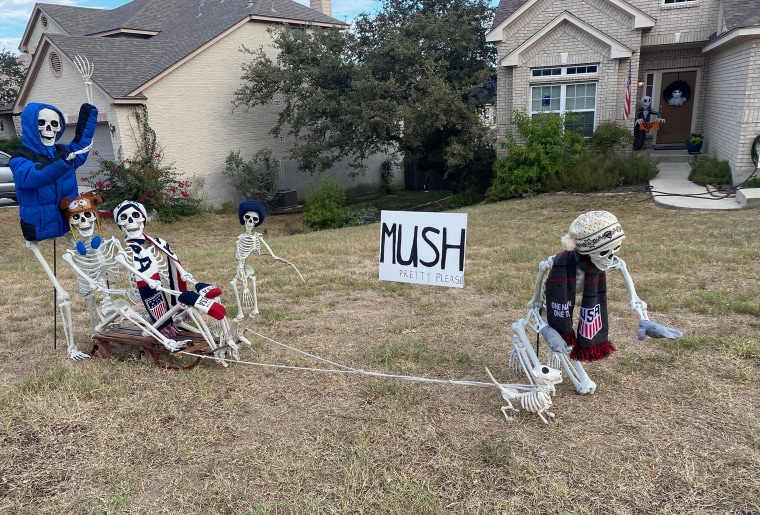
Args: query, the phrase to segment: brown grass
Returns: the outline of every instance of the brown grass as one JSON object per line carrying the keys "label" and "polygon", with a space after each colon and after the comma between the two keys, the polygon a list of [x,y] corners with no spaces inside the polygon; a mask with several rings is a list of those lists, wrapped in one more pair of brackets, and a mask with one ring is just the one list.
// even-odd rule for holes
{"label": "brown grass", "polygon": [[[296,263],[308,282],[304,286],[288,266],[265,258],[256,259],[261,314],[252,329],[272,339],[347,366],[375,372],[433,378],[487,381],[486,366],[503,382],[525,382],[507,367],[512,321],[524,316],[539,261],[559,250],[559,239],[580,212],[604,208],[618,215],[627,236],[621,253],[653,320],[685,331],[679,341],[636,339],[637,316],[628,309],[626,291],[618,274],[610,277],[611,337],[619,350],[608,359],[586,366],[599,388],[593,396],[577,396],[568,380],[559,386],[554,407],[558,417],[548,426],[528,412],[507,424],[498,408],[503,402],[496,388],[481,388],[239,364],[224,368],[210,361],[188,372],[165,371],[125,350],[121,360],[68,361],[59,331],[58,349],[53,350],[53,288],[22,241],[16,208],[0,208],[0,220],[7,228],[0,237],[0,321],[0,514],[94,514],[437,513],[697,514],[760,513],[760,266],[760,209],[725,212],[672,211],[658,208],[643,195],[549,195],[470,208],[465,289],[449,289],[377,281],[378,225],[288,236],[285,216],[266,219],[267,240],[275,253]],[[167,239],[196,278],[226,286],[234,272],[234,242],[241,229],[234,214],[212,214],[170,225],[151,223],[147,232]],[[246,362],[325,368],[326,364],[252,336],[253,346],[240,352]],[[75,301],[76,337],[81,349],[89,351],[88,320],[72,274],[59,257],[58,274]],[[228,286],[223,298],[234,313],[234,301]],[[105,235],[116,234],[110,221],[104,225]],[[51,241],[41,247],[52,258]]]}

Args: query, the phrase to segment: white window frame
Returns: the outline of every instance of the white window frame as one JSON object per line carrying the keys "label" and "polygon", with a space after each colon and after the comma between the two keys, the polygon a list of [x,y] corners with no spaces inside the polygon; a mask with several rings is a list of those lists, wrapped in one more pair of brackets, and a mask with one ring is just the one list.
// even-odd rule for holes
{"label": "white window frame", "polygon": [[[575,113],[584,113],[593,112],[593,118],[591,131],[595,130],[597,123],[597,117],[599,94],[599,86],[598,81],[579,81],[577,82],[551,82],[531,84],[530,89],[530,112],[531,116],[536,114],[553,113],[563,115],[568,111],[566,107],[567,95],[567,87],[571,86],[586,85],[593,84],[595,88],[594,97],[594,105],[593,109],[575,109],[570,112]],[[559,110],[544,109],[538,110],[533,109],[533,89],[543,87],[560,87]]]}
{"label": "white window frame", "polygon": [[698,0],[662,0],[662,5],[665,6],[671,6],[689,4],[694,4],[700,1]]}

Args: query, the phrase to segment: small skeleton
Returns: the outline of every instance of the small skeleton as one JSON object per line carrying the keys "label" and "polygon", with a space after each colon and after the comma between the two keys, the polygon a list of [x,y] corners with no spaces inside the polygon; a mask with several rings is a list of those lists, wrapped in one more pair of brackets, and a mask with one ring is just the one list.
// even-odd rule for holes
{"label": "small skeleton", "polygon": [[94,65],[83,55],[74,55],[74,62],[77,69],[82,77],[85,87],[86,95],[88,103],[92,104],[93,101],[92,96],[92,77],[94,70]]}
{"label": "small skeleton", "polygon": [[[238,313],[234,320],[238,325],[245,317],[244,308],[251,310],[248,315],[249,319],[259,314],[257,296],[257,282],[253,267],[247,264],[247,258],[253,254],[260,256],[262,245],[274,259],[285,263],[293,267],[301,280],[305,282],[304,278],[293,263],[275,255],[260,233],[252,230],[262,224],[266,214],[263,204],[255,200],[247,200],[240,203],[238,213],[240,223],[245,226],[245,232],[237,237],[236,258],[237,262],[236,273],[231,282],[237,300]],[[238,287],[240,282],[240,292]]]}
{"label": "small skeleton", "polygon": [[514,418],[509,416],[507,410],[518,414],[519,410],[513,406],[512,401],[519,401],[522,408],[539,416],[544,423],[549,424],[545,415],[552,419],[556,415],[548,409],[552,406],[552,397],[556,391],[555,385],[563,382],[560,370],[544,365],[537,365],[530,371],[535,385],[527,391],[520,392],[513,386],[500,384],[493,376],[486,366],[486,371],[491,380],[500,388],[503,399],[508,403],[500,408],[507,421],[514,421]]}
{"label": "small skeleton", "polygon": [[[650,321],[647,312],[647,304],[637,296],[633,282],[624,261],[615,254],[619,252],[624,235],[615,217],[609,213],[602,211],[593,211],[580,216],[574,221],[570,231],[562,240],[566,249],[577,249],[579,253],[588,255],[595,267],[604,272],[618,270],[621,274],[629,294],[629,307],[639,315],[640,321],[637,337],[641,341],[646,337],[675,339],[682,336],[682,332]],[[534,295],[528,304],[527,316],[512,324],[513,334],[513,347],[509,357],[512,366],[523,371],[531,383],[535,384],[530,371],[541,364],[525,329],[530,328],[545,339],[548,345],[547,363],[556,368],[562,366],[579,394],[594,394],[597,384],[589,378],[580,361],[570,358],[570,349],[560,334],[548,324],[544,317],[546,310],[546,281],[556,256],[551,256],[539,263],[539,272],[536,279]],[[596,227],[587,233],[576,232],[576,228],[588,226],[588,220],[602,219],[611,221],[615,231],[610,231],[607,227],[595,233]],[[584,271],[578,268],[576,279],[577,293],[583,293]],[[588,242],[593,242],[590,248]]]}

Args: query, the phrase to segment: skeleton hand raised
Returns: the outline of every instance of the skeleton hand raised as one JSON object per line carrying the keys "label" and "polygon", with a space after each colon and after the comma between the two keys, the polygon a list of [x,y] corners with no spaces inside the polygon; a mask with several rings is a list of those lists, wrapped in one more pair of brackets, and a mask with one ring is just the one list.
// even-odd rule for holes
{"label": "skeleton hand raised", "polygon": [[655,323],[648,320],[641,320],[637,333],[638,340],[642,340],[647,336],[654,338],[662,338],[675,339],[679,338],[683,335],[682,331]]}

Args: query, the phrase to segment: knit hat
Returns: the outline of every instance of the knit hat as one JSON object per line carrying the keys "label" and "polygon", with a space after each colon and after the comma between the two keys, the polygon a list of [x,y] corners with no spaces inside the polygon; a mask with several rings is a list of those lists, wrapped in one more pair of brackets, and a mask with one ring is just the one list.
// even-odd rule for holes
{"label": "knit hat", "polygon": [[259,215],[259,219],[258,223],[253,226],[257,226],[256,227],[262,224],[265,218],[266,214],[266,210],[263,204],[257,200],[249,199],[250,200],[245,200],[240,203],[238,209],[238,216],[240,224],[243,225],[245,224],[244,218],[245,213],[251,211],[256,211]]}
{"label": "knit hat", "polygon": [[71,216],[77,213],[82,213],[88,211],[93,212],[97,218],[98,214],[96,205],[102,203],[102,197],[91,192],[86,192],[70,200],[68,197],[64,197],[60,202],[59,207],[66,219],[69,220]]}
{"label": "knit hat", "polygon": [[121,213],[128,207],[132,207],[138,210],[147,221],[147,212],[143,204],[137,201],[125,200],[119,204],[114,208],[113,213],[114,220],[118,222],[118,218]]}
{"label": "knit hat", "polygon": [[623,230],[616,217],[607,211],[591,211],[577,217],[571,225],[568,233],[561,238],[562,246],[567,250],[576,250],[581,254],[591,254],[618,245],[625,236]]}

